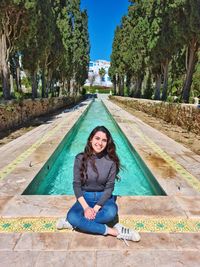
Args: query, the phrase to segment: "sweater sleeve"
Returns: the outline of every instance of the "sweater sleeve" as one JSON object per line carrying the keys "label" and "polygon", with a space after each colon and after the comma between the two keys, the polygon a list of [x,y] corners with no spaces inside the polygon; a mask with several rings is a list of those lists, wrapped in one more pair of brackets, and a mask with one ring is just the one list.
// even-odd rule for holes
{"label": "sweater sleeve", "polygon": [[81,186],[81,179],[80,174],[81,160],[79,156],[78,158],[78,154],[75,159],[73,173],[74,173],[73,184],[73,188],[75,195],[77,199],[82,196],[83,196],[83,194]]}
{"label": "sweater sleeve", "polygon": [[111,167],[107,181],[105,186],[104,193],[101,197],[97,203],[97,205],[102,206],[104,205],[106,201],[110,198],[114,189],[115,180],[116,174],[116,165],[113,161],[113,163]]}

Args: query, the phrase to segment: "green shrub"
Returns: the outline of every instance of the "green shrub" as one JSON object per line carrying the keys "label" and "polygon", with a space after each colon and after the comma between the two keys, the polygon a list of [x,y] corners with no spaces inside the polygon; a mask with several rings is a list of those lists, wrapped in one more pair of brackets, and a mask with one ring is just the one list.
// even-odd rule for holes
{"label": "green shrub", "polygon": [[18,101],[20,101],[24,99],[25,97],[24,98],[24,93],[20,92],[15,92],[14,94],[14,98]]}
{"label": "green shrub", "polygon": [[111,90],[113,94],[113,89],[112,87],[100,86],[96,86],[96,85],[91,87],[90,86],[86,86],[82,87],[85,88],[87,94],[88,93],[92,93],[90,94],[96,93],[109,94]]}
{"label": "green shrub", "polygon": [[29,78],[27,77],[23,77],[21,83],[21,84],[25,86],[26,89],[31,88],[31,82]]}

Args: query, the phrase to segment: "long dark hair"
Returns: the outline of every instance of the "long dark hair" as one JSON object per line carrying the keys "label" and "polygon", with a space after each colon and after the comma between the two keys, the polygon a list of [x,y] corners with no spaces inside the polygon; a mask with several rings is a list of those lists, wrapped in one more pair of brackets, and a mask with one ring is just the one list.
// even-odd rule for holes
{"label": "long dark hair", "polygon": [[[102,153],[109,156],[109,157],[116,165],[116,173],[117,175],[120,169],[120,161],[118,156],[116,152],[116,147],[112,137],[109,131],[106,127],[102,126],[98,126],[93,129],[88,138],[87,141],[83,154],[81,167],[80,169],[81,181],[82,185],[86,183],[88,178],[87,171],[87,164],[89,159],[91,160],[91,164],[93,169],[97,174],[98,176],[98,171],[95,164],[94,157],[92,157],[93,153],[94,153],[93,150],[90,140],[91,141],[95,134],[100,131],[106,134],[107,140],[107,144],[104,150],[105,151],[100,152]],[[116,179],[120,179],[119,178],[116,174]]]}

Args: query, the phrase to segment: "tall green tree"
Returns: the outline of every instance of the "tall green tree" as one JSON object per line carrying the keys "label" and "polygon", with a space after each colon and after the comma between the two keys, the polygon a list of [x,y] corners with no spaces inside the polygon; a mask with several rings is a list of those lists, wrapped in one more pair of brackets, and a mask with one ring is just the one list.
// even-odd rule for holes
{"label": "tall green tree", "polygon": [[[57,1],[57,5],[54,9],[56,24],[56,39],[53,44],[52,55],[53,60],[51,66],[57,65],[56,71],[52,74],[57,78],[57,82],[59,81],[62,89],[62,93],[70,93],[70,89],[71,85],[70,82],[73,76],[73,19],[74,19],[72,11],[72,1]],[[66,82],[67,84],[67,91],[66,88]]]}
{"label": "tall green tree", "polygon": [[184,26],[183,37],[187,45],[186,62],[186,74],[182,92],[182,98],[184,102],[188,103],[189,101],[190,92],[191,88],[192,80],[195,69],[196,64],[198,60],[198,53],[200,45],[200,0],[185,0],[184,15]]}
{"label": "tall green tree", "polygon": [[[146,0],[142,1],[136,0],[130,0],[131,4],[129,7],[128,14],[122,20],[121,24],[116,29],[113,45],[110,73],[117,91],[117,84],[119,84],[119,72],[124,75],[128,89],[128,94],[137,97],[142,97],[146,92],[145,85],[152,89],[149,82],[154,81],[154,99],[166,101],[169,94],[168,87],[168,82],[169,78],[176,82],[174,79],[182,79],[182,75],[184,70],[182,63],[182,56],[180,56],[187,46],[186,61],[185,80],[182,93],[182,97],[185,102],[189,101],[189,98],[193,75],[197,61],[197,56],[199,48],[200,11],[199,13],[200,0],[176,0],[178,1],[168,0],[164,1],[160,0]],[[171,80],[169,85],[173,86]]]}
{"label": "tall green tree", "polygon": [[34,14],[34,10],[36,5],[36,0],[2,0],[0,3],[0,19],[1,17],[0,24],[0,67],[2,83],[4,99],[10,99],[11,95],[10,94],[10,85],[9,81],[10,73],[9,64],[9,60],[11,53],[15,52],[15,46],[23,39],[28,38],[29,34],[28,33],[32,26],[31,15],[32,11]]}
{"label": "tall green tree", "polygon": [[154,2],[151,17],[154,19],[150,19],[150,36],[148,45],[151,65],[152,67],[152,71],[156,78],[156,85],[155,98],[158,99],[160,98],[160,87],[162,81],[162,100],[166,101],[167,97],[168,83],[169,65],[173,55],[176,54],[181,45],[180,42],[180,35],[178,31],[177,26],[181,18],[180,9],[183,8],[183,1],[179,0],[175,2],[171,0],[163,1]]}
{"label": "tall green tree", "polygon": [[23,62],[24,67],[28,72],[30,76],[32,84],[32,96],[33,98],[37,97],[38,81],[39,70],[41,72],[42,80],[42,97],[48,96],[48,88],[47,84],[48,80],[48,72],[49,56],[51,52],[51,46],[54,40],[54,25],[53,14],[51,6],[50,0],[45,0],[41,1],[37,1],[35,11],[36,12],[31,14],[33,20],[35,25],[34,30],[31,34],[31,39],[22,46]]}
{"label": "tall green tree", "polygon": [[88,22],[87,13],[86,11],[81,12],[80,7],[80,0],[73,0],[72,10],[73,18],[73,72],[74,82],[73,84],[75,93],[79,92],[81,87],[84,83],[85,79],[87,79],[88,68],[89,62],[89,51],[90,49],[89,42],[88,25],[87,27]]}
{"label": "tall green tree", "polygon": [[81,12],[81,34],[80,45],[81,49],[80,54],[80,58],[79,73],[80,74],[76,75],[76,80],[80,91],[80,87],[84,85],[85,80],[88,78],[89,64],[90,56],[89,58],[90,46],[89,40],[88,25],[88,16],[86,10],[85,10]]}
{"label": "tall green tree", "polygon": [[112,48],[111,61],[111,65],[109,71],[109,75],[111,78],[111,80],[114,84],[114,93],[118,95],[122,95],[124,94],[124,90],[123,86],[124,84],[124,65],[123,63],[121,51],[120,44],[123,43],[123,39],[121,29],[120,27],[117,27],[115,31],[115,34]]}
{"label": "tall green tree", "polygon": [[[15,81],[16,87],[16,91],[18,92],[22,92],[21,84],[21,80],[20,71],[21,73],[20,64],[20,54],[17,52],[10,54],[9,64],[10,62],[10,74],[13,78]],[[10,84],[11,89],[13,86],[14,88],[14,84],[12,85]]]}

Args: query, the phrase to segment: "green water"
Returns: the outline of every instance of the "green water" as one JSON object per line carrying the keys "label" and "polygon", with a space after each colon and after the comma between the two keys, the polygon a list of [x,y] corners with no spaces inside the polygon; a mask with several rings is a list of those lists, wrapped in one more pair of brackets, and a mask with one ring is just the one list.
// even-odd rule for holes
{"label": "green water", "polygon": [[91,105],[88,111],[81,120],[81,122],[72,129],[70,136],[66,139],[62,145],[62,149],[54,155],[50,160],[34,179],[25,191],[24,194],[55,195],[74,195],[72,186],[73,174],[73,167],[75,155],[83,151],[88,137],[93,128],[99,125],[103,125],[108,128],[112,135],[116,145],[117,151],[123,167],[119,174],[121,180],[115,184],[114,194],[123,196],[128,195],[162,195],[164,193],[150,172],[138,156],[134,149],[131,148],[123,134],[115,124],[101,101],[96,100]]}

